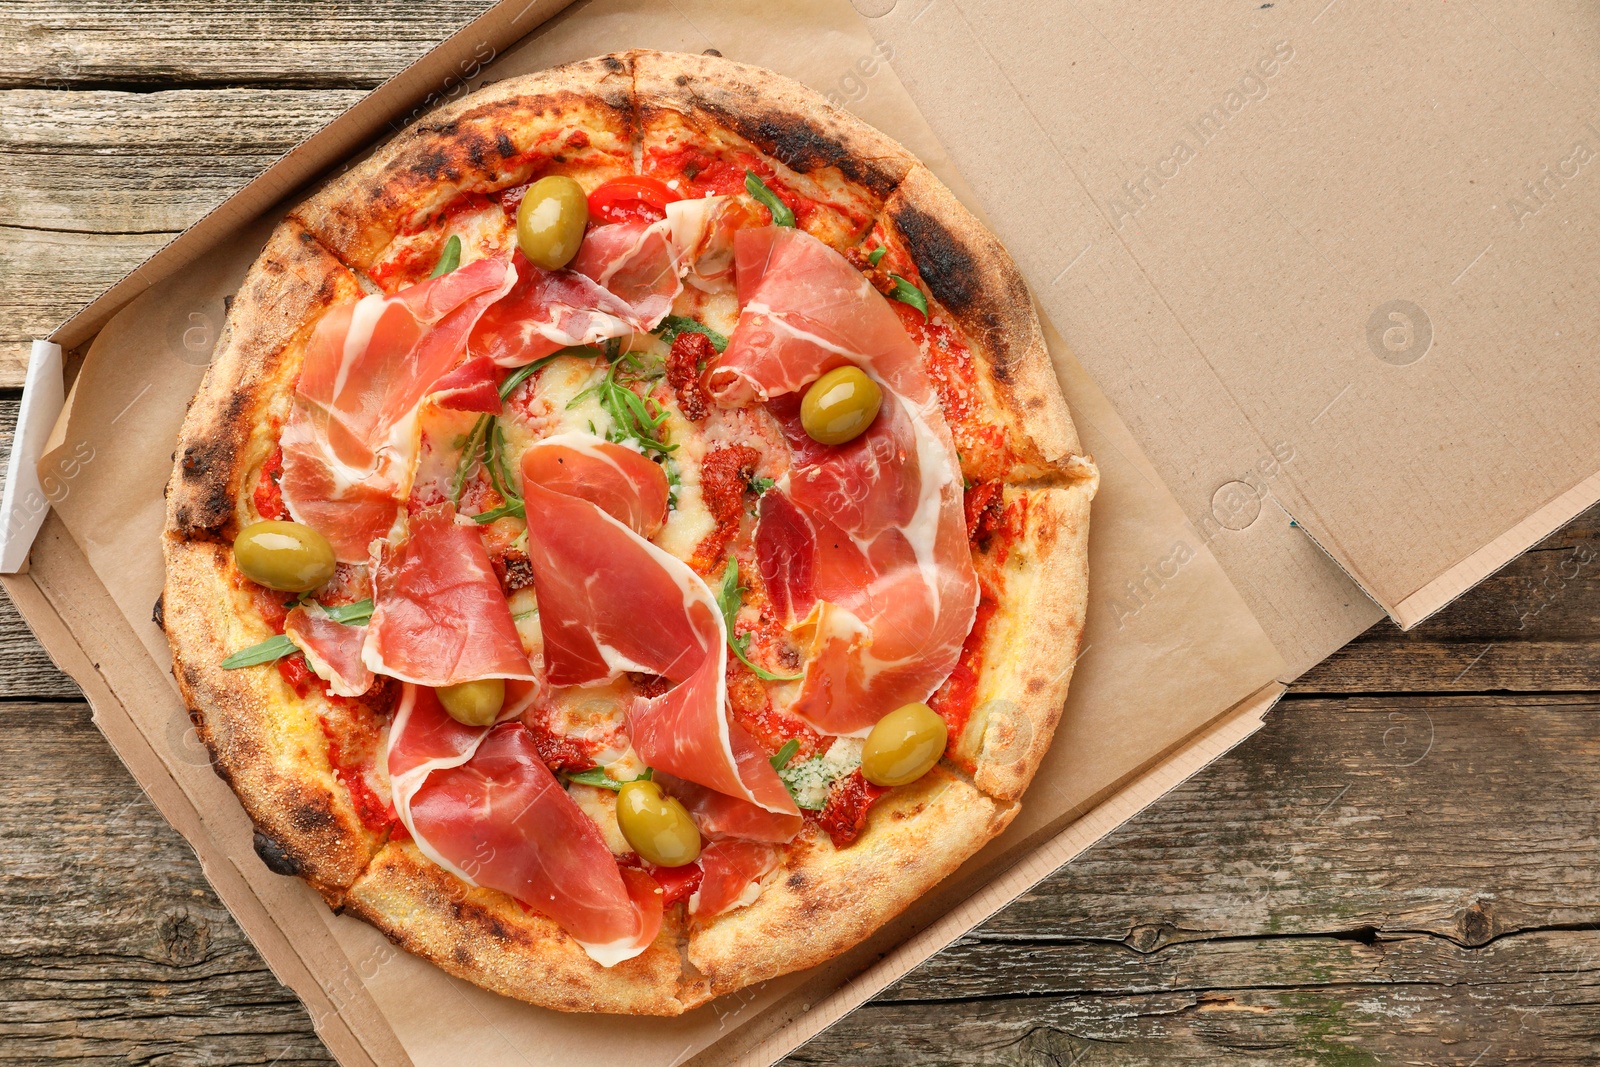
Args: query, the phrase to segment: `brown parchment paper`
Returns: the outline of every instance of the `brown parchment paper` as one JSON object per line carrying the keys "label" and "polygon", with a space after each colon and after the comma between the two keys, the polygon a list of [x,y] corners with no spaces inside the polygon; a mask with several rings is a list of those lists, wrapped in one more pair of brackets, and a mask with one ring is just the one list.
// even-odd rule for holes
{"label": "brown parchment paper", "polygon": [[[918,908],[833,965],[744,991],[674,1020],[578,1016],[542,1011],[480,990],[396,949],[369,926],[329,913],[302,883],[269,875],[250,849],[247,821],[235,806],[203,820],[316,976],[334,1011],[379,1013],[414,1063],[563,1064],[624,1055],[634,1065],[674,1064],[704,1053],[713,1063],[741,1026],[803,1016],[832,993],[833,1017],[855,1001],[834,992],[856,972],[937,920],[958,936],[964,900],[1106,796],[1184,745],[1225,712],[1271,689],[1285,664],[1106,400],[1051,330],[1046,333],[1084,445],[1099,464],[1103,479],[1092,517],[1090,617],[1069,700],[1053,746],[1012,827]],[[69,454],[93,453],[55,510],[120,613],[162,671],[170,665],[166,642],[150,615],[163,582],[158,540],[175,435],[225,317],[225,303],[270,232],[276,211],[135,300],[109,322],[90,347],[42,466]],[[599,0],[570,8],[482,70],[472,85],[607,51],[639,46],[698,52],[712,47],[733,59],[765,65],[825,92],[909,146],[961,194],[965,188],[856,12],[843,0],[773,2],[739,12],[707,0]],[[197,750],[174,686],[124,704],[198,811],[217,808],[219,784]],[[781,1033],[763,1048],[783,1046]]]}

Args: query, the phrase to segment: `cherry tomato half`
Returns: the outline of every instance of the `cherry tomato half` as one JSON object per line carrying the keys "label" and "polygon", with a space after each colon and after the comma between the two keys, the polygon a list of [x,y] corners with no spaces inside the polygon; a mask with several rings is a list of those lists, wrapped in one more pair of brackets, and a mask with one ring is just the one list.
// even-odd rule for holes
{"label": "cherry tomato half", "polygon": [[684,198],[659,179],[642,175],[632,175],[610,179],[588,194],[588,208],[591,221],[603,224],[628,221],[656,222],[664,218],[666,204]]}

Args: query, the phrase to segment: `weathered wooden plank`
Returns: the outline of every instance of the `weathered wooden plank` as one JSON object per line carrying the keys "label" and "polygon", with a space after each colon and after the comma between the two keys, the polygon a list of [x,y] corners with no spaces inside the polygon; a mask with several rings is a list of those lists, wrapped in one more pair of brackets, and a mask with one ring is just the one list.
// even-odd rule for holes
{"label": "weathered wooden plank", "polygon": [[227,89],[144,93],[17,90],[0,92],[0,152],[12,177],[8,197],[0,203],[0,225],[91,234],[148,234],[180,231],[365,94],[358,90]]}
{"label": "weathered wooden plank", "polygon": [[161,87],[192,85],[281,85],[372,88],[489,7],[489,0],[438,0],[422,5],[386,0],[339,4],[305,0],[214,0],[198,4],[188,0],[147,0],[133,5],[119,0],[5,0],[0,5],[0,87],[142,85]]}
{"label": "weathered wooden plank", "polygon": [[0,765],[7,768],[0,791],[0,839],[5,840],[0,881],[0,1003],[0,1063],[72,1062],[90,1064],[162,1063],[331,1064],[299,1003],[272,976],[209,888],[191,851],[142,794],[92,725],[87,705],[9,703],[0,708]]}
{"label": "weathered wooden plank", "polygon": [[361,96],[361,91],[233,90],[141,93],[14,90],[0,93],[0,159],[5,159],[10,195],[0,202],[0,308],[0,386],[21,384],[31,339],[47,333],[181,231]]}
{"label": "weathered wooden plank", "polygon": [[1600,690],[1600,509],[1597,505],[1473,589],[1419,629],[1405,634],[1385,620],[1295,682],[1297,692],[1351,692]]}
{"label": "weathered wooden plank", "polygon": [[26,230],[0,224],[0,307],[6,310],[0,322],[0,386],[19,387],[24,379],[31,339],[44,336],[171,239],[174,234],[89,234],[73,232]]}
{"label": "weathered wooden plank", "polygon": [[[82,696],[75,684],[53,664],[4,593],[0,591],[0,682],[0,700],[23,698],[44,699],[76,699]],[[19,398],[15,392],[0,390],[0,490],[4,486],[12,436],[17,417]]]}

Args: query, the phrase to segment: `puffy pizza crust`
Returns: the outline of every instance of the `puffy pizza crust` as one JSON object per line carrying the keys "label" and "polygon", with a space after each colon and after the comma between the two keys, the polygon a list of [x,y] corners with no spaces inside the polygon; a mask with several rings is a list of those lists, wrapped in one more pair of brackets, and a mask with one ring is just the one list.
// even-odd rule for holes
{"label": "puffy pizza crust", "polygon": [[825,833],[810,824],[789,847],[784,863],[771,875],[753,904],[700,922],[691,919],[686,959],[708,982],[713,996],[821,963],[853,947],[941,882],[1007,825],[1018,807],[995,801],[946,768],[938,766],[914,784],[891,791],[871,807],[863,834],[846,849],[835,848]]}
{"label": "puffy pizza crust", "polygon": [[468,885],[424,857],[411,842],[389,842],[349,890],[343,910],[372,924],[403,949],[429,960],[450,973],[495,992],[554,1010],[674,1016],[708,998],[705,983],[686,976],[682,965],[680,920],[669,910],[657,939],[643,954],[609,969],[598,966],[554,921],[525,910],[505,894]]}
{"label": "puffy pizza crust", "polygon": [[[1022,278],[997,241],[902,147],[799,85],[766,71],[707,57],[631,51],[500,82],[430,114],[301,204],[275,233],[235,299],[221,349],[186,418],[168,499],[166,619],[179,686],[215,761],[258,827],[258,848],[272,869],[305,877],[330,900],[451,973],[506,995],[560,1010],[672,1015],[754,982],[823,962],[859,942],[947,877],[1009,822],[1051,739],[1083,632],[1088,508],[1097,476],[1079,448]],[[361,294],[363,275],[404,234],[429,225],[461,192],[496,193],[552,166],[590,186],[631,168],[636,154],[665,137],[697,137],[721,152],[762,152],[785,182],[841,205],[840,218],[859,210],[886,233],[912,257],[937,306],[966,334],[983,381],[983,398],[1022,454],[1005,494],[1029,498],[1028,521],[1008,546],[1003,599],[990,626],[973,723],[951,763],[874,804],[861,838],[841,851],[813,826],[795,844],[753,905],[681,929],[670,920],[657,944],[637,959],[609,970],[594,964],[560,928],[497,892],[468,887],[405,843],[383,842],[364,829],[327,759],[314,699],[298,700],[275,671],[221,671],[223,655],[267,636],[241,604],[226,541],[253,514],[249,489],[281,423],[305,336],[323,310]]]}
{"label": "puffy pizza crust", "polygon": [[354,278],[302,228],[289,221],[275,231],[234,298],[217,355],[187,413],[167,494],[163,623],[173,651],[175,677],[196,729],[208,748],[217,773],[230,783],[258,830],[256,847],[274,870],[302,875],[334,904],[370,860],[378,841],[361,823],[350,796],[331,768],[315,700],[299,700],[277,671],[224,671],[219,664],[229,653],[272,636],[248,610],[236,582],[229,541],[239,525],[254,519],[249,511],[254,475],[274,441],[275,416],[284,408],[310,325],[328,308],[361,295]]}

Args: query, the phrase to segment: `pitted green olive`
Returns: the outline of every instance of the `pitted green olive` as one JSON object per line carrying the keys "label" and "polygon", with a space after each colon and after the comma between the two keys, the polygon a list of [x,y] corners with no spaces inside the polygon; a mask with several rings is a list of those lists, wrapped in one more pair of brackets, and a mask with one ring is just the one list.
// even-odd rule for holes
{"label": "pitted green olive", "polygon": [[333,577],[337,563],[332,547],[320,533],[300,523],[280,520],[266,520],[249,525],[239,532],[234,542],[235,561],[241,572],[252,581],[275,590],[300,593],[311,591],[323,585]]}
{"label": "pitted green olive", "polygon": [[502,709],[505,697],[505,683],[503,679],[494,678],[463,682],[437,689],[436,693],[442,706],[453,719],[465,725],[479,727],[492,725]]}
{"label": "pitted green olive", "polygon": [[880,410],[882,399],[880,387],[858,367],[846,365],[825,373],[810,386],[803,399],[801,407],[802,425],[808,435],[820,443],[832,445],[844,444],[862,434],[871,424]]}
{"label": "pitted green olive", "polygon": [[581,186],[570,177],[554,175],[540,179],[527,189],[517,211],[517,241],[522,253],[537,266],[554,271],[565,266],[576,256],[583,238],[588,218],[587,198]]}
{"label": "pitted green olive", "polygon": [[949,733],[944,719],[924,703],[910,703],[886,715],[875,724],[864,744],[861,769],[864,779],[875,785],[889,787],[904,785],[919,779],[937,763],[946,748]]}
{"label": "pitted green olive", "polygon": [[643,859],[658,866],[675,867],[693,862],[700,854],[701,843],[699,831],[688,812],[678,800],[664,795],[656,782],[641,779],[625,783],[618,793],[616,811],[618,824],[626,840]]}

